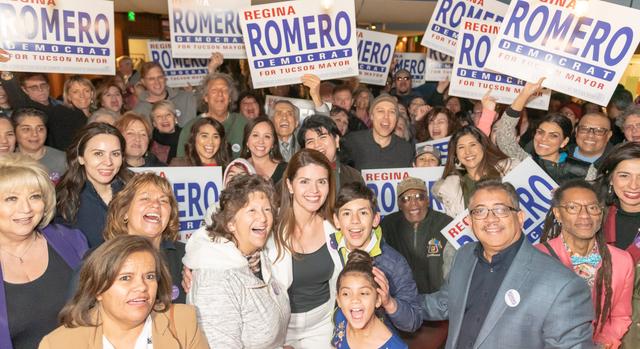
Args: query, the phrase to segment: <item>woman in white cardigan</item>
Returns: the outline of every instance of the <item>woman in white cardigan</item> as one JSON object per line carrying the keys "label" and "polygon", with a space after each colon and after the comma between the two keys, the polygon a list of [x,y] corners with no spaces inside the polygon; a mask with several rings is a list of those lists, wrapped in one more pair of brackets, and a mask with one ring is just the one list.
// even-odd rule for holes
{"label": "woman in white cardigan", "polygon": [[200,228],[188,241],[183,264],[192,271],[192,285],[187,297],[187,302],[197,307],[198,320],[212,348],[278,348],[284,345],[290,311],[286,288],[273,275],[270,261],[262,250],[273,228],[275,206],[273,200],[275,193],[271,184],[258,175],[240,175],[233,179],[222,193],[220,199],[220,210],[214,214],[212,226]]}

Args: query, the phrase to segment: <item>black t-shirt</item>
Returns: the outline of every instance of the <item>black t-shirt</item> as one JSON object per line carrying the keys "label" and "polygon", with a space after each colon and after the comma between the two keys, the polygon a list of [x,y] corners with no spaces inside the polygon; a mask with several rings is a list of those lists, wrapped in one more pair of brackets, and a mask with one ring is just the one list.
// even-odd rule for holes
{"label": "black t-shirt", "polygon": [[23,284],[12,284],[4,281],[9,329],[14,349],[32,349],[37,348],[40,341],[47,334],[58,327],[57,315],[65,303],[70,282],[72,270],[49,244],[48,249],[49,260],[45,273],[37,279]]}
{"label": "black t-shirt", "polygon": [[622,249],[627,249],[634,239],[638,234],[640,229],[640,212],[632,213],[626,212],[619,208],[616,215],[616,241],[615,246]]}

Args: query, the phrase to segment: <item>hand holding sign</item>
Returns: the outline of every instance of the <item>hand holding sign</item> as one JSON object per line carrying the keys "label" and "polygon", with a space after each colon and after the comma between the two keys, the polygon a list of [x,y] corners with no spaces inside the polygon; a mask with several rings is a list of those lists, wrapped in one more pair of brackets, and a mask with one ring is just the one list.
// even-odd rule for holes
{"label": "hand holding sign", "polygon": [[535,83],[527,82],[523,87],[521,91],[513,102],[511,106],[513,110],[519,111],[523,110],[526,105],[531,97],[541,91],[542,87],[542,84],[546,77],[542,77]]}
{"label": "hand holding sign", "polygon": [[218,69],[224,62],[224,57],[222,53],[218,52],[213,52],[210,59],[209,63],[207,67],[209,74],[211,74],[218,70]]}
{"label": "hand holding sign", "polygon": [[481,101],[483,110],[495,111],[496,105],[496,98],[491,96],[492,89],[488,89],[486,94],[483,97]]}
{"label": "hand holding sign", "polygon": [[321,101],[320,91],[321,79],[317,76],[313,74],[304,74],[301,79],[303,85],[309,88],[310,92],[310,96],[312,99],[316,107],[322,106],[322,99]]}
{"label": "hand holding sign", "polygon": [[8,62],[11,58],[10,53],[2,49],[0,49],[0,63]]}

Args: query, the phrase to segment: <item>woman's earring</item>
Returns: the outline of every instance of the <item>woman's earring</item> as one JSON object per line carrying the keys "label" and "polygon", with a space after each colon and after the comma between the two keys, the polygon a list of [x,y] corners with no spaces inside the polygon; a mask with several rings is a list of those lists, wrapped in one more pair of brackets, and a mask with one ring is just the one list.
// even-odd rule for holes
{"label": "woman's earring", "polygon": [[126,215],[123,220],[123,221],[126,225],[128,222],[128,218]]}
{"label": "woman's earring", "polygon": [[610,182],[608,189],[608,195],[612,195],[612,185]]}

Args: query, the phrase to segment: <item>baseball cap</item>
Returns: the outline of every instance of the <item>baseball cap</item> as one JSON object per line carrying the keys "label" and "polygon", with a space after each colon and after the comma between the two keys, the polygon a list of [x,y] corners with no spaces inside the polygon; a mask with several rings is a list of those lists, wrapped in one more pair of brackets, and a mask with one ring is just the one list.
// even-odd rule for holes
{"label": "baseball cap", "polygon": [[397,189],[397,197],[399,197],[409,190],[414,189],[423,191],[427,192],[427,187],[425,182],[421,179],[413,177],[407,177],[398,184]]}

